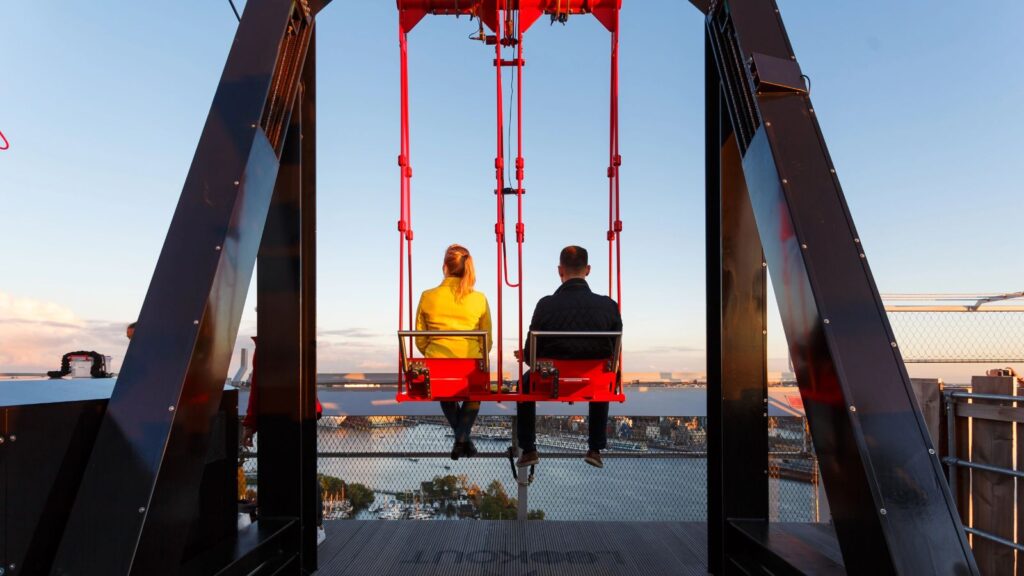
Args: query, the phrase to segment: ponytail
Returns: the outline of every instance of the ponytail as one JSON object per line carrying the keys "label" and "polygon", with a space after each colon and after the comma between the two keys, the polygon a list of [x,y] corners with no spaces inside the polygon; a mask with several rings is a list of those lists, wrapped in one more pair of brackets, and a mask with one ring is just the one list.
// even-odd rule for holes
{"label": "ponytail", "polygon": [[472,257],[467,249],[457,244],[452,244],[446,251],[444,259],[444,265],[447,276],[461,279],[455,289],[455,299],[458,303],[468,294],[474,292],[475,280],[475,267]]}

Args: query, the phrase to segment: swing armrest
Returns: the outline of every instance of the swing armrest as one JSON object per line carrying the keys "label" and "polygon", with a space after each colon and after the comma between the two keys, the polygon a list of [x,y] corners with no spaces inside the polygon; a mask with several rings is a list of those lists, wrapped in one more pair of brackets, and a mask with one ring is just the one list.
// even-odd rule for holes
{"label": "swing armrest", "polygon": [[428,337],[457,337],[474,338],[479,339],[485,371],[489,371],[489,355],[485,353],[487,333],[486,331],[431,331],[409,330],[407,331],[398,331],[398,335],[400,346],[400,360],[403,373],[409,371],[409,354],[406,348],[406,339],[410,338],[427,336]]}

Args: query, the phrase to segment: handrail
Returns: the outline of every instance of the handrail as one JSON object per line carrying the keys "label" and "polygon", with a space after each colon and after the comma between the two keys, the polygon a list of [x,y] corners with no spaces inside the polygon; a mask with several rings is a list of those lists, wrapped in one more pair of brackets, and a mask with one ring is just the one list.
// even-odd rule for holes
{"label": "handrail", "polygon": [[486,349],[487,331],[458,330],[440,331],[416,330],[401,330],[397,332],[400,345],[400,359],[403,371],[399,379],[400,384],[404,375],[409,371],[409,355],[406,349],[405,338],[425,336],[434,337],[456,337],[479,338],[481,345],[481,353],[485,371],[489,371],[489,355]]}
{"label": "handrail", "polygon": [[982,393],[978,393],[958,391],[953,391],[944,393],[948,396],[955,399],[960,398],[982,400],[1004,401],[1015,402],[1024,402],[1024,396],[1019,396],[999,394]]}
{"label": "handrail", "polygon": [[533,368],[536,364],[537,340],[540,338],[567,338],[590,337],[597,337],[616,338],[613,346],[614,350],[611,359],[612,363],[610,372],[618,372],[619,367],[619,360],[621,356],[621,345],[622,331],[616,331],[530,331],[529,336],[530,357],[528,364]]}
{"label": "handrail", "polygon": [[[1022,402],[1016,409],[1024,409],[1024,396],[1001,394],[968,392],[960,390],[948,390],[943,392],[946,408],[947,430],[947,450],[949,454],[940,460],[948,466],[948,483],[951,493],[955,496],[958,492],[958,468],[965,468],[1024,479],[1024,471],[958,458],[956,454],[956,430],[957,406],[971,407],[976,405],[963,403],[956,400],[981,400],[1005,402]],[[1024,545],[1012,541],[994,534],[965,525],[964,530],[969,534],[1024,552]],[[976,406],[993,406],[988,404],[979,404]]]}

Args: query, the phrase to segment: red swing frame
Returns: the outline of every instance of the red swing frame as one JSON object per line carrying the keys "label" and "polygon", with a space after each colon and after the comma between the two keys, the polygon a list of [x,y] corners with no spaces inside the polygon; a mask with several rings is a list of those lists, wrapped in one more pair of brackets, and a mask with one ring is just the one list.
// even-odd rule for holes
{"label": "red swing frame", "polygon": [[[529,392],[513,386],[506,389],[503,371],[503,290],[505,286],[518,290],[518,349],[523,350],[522,246],[525,236],[522,199],[525,162],[522,152],[522,71],[525,64],[522,49],[525,31],[545,13],[563,24],[570,15],[591,13],[611,32],[611,68],[609,158],[607,173],[609,181],[608,258],[609,272],[609,296],[614,292],[621,312],[621,220],[619,216],[619,168],[621,164],[618,142],[618,37],[621,0],[398,0],[401,83],[401,149],[398,159],[401,177],[399,275],[399,384],[397,402],[422,401],[625,401],[621,381],[621,333],[530,333],[532,351],[537,337],[578,337],[599,336],[615,338],[613,358],[585,360],[533,358]],[[495,47],[497,107],[497,153],[495,159],[497,219],[495,229],[497,248],[497,355],[496,382],[491,382],[488,358],[413,358],[413,338],[426,335],[480,338],[481,332],[428,332],[414,331],[412,278],[411,167],[409,137],[407,33],[427,14],[466,15],[481,19],[481,40]],[[517,149],[515,160],[515,188],[507,188],[504,177],[505,161],[502,86],[502,68],[513,67],[516,73]],[[517,211],[515,230],[519,276],[516,282],[509,282],[505,235],[505,195],[515,195]],[[514,48],[513,59],[502,58],[502,47]],[[518,358],[518,377],[522,382],[524,358]],[[483,24],[495,34],[483,35]]]}

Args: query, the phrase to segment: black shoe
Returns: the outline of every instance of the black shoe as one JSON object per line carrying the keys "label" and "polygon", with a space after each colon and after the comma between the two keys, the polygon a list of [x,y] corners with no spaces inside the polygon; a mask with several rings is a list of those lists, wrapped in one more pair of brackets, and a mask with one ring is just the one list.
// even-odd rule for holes
{"label": "black shoe", "polygon": [[451,452],[450,458],[457,461],[460,457],[466,455],[464,443],[460,442],[455,442]]}
{"label": "black shoe", "polygon": [[603,462],[599,450],[588,450],[584,458],[585,462],[590,465],[599,468],[603,468]]}
{"label": "black shoe", "polygon": [[516,466],[520,468],[533,466],[539,463],[539,455],[536,449],[523,451],[516,463]]}
{"label": "black shoe", "polygon": [[467,458],[473,457],[477,455],[479,452],[471,440],[464,443],[463,452],[463,456]]}

